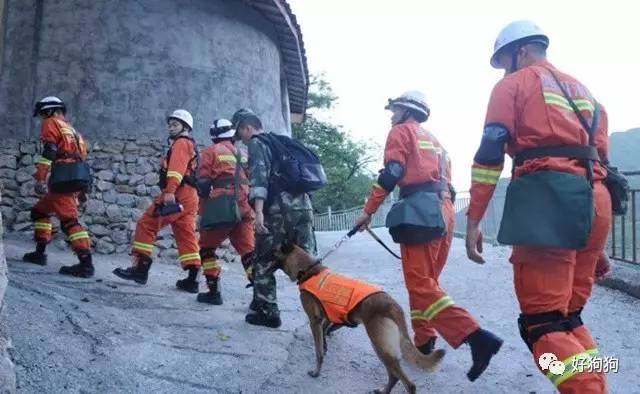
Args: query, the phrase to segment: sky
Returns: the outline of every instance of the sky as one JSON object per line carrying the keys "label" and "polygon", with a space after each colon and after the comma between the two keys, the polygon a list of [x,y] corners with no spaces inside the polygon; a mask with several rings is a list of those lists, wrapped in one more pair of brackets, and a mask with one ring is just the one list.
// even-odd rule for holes
{"label": "sky", "polygon": [[[412,88],[426,93],[432,116],[423,126],[432,131],[448,151],[453,161],[453,182],[458,190],[468,190],[470,183],[470,167],[481,136],[487,103],[492,88],[504,72],[490,68],[489,61],[498,32],[512,20],[531,19],[550,36],[548,59],[559,69],[572,75],[585,84],[608,111],[610,133],[640,126],[640,99],[633,92],[640,93],[640,2],[618,0],[598,1],[556,0],[519,1],[515,0],[452,1],[402,0],[385,1],[343,0],[288,0],[302,29],[310,73],[315,74],[323,72],[340,100],[327,117],[357,138],[373,141],[383,148],[390,125],[390,112],[383,109],[387,99]],[[382,167],[382,151],[375,167]],[[502,176],[508,176],[507,164]]]}

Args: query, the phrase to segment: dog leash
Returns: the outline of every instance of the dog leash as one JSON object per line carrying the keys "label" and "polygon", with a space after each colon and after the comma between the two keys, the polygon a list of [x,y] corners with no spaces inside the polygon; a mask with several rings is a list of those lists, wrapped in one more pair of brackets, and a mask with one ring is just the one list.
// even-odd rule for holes
{"label": "dog leash", "polygon": [[335,244],[322,256],[320,257],[318,261],[322,262],[323,261],[331,254],[333,253],[342,246],[342,244],[348,240],[358,231],[358,227],[357,226],[353,228],[345,235]]}
{"label": "dog leash", "polygon": [[[319,259],[320,262],[325,260],[326,258],[337,250],[348,240],[354,235],[358,232],[359,228],[357,226],[352,229],[345,235],[335,244],[322,256]],[[376,241],[387,251],[393,256],[398,259],[402,258],[396,254],[368,227],[365,227],[365,230],[370,234],[372,238]]]}
{"label": "dog leash", "polygon": [[393,256],[396,258],[401,260],[401,257],[399,256],[395,253],[377,236],[369,227],[365,227],[365,229],[371,236],[374,240],[375,240],[386,250]]}

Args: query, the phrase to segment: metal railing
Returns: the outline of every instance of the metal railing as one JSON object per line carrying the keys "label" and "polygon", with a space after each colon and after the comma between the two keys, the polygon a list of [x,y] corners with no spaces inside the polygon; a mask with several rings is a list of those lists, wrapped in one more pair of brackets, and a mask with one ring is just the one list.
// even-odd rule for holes
{"label": "metal railing", "polygon": [[638,233],[638,216],[636,211],[638,207],[636,199],[640,189],[632,189],[630,193],[630,199],[627,214],[623,216],[614,216],[612,223],[611,231],[607,246],[610,257],[619,260],[631,263],[640,264],[639,258],[638,248],[640,248],[640,244],[637,239]]}
{"label": "metal railing", "polygon": [[[636,211],[640,206],[636,200],[640,195],[640,189],[632,189],[630,193],[629,209],[625,216],[614,216],[609,238],[607,242],[607,250],[611,258],[635,264],[640,264],[640,243],[638,239],[640,232],[639,216]],[[355,208],[315,215],[314,223],[316,231],[347,231],[351,229],[356,219],[361,212],[363,207]],[[505,195],[494,195],[491,200],[481,224],[481,228],[485,242],[497,244],[496,239],[502,215]],[[470,200],[468,192],[460,192],[456,198],[455,207],[456,218],[454,232],[456,236],[463,237],[466,231],[467,218],[466,213]],[[394,201],[389,198],[372,218],[372,227],[383,227],[385,218]]]}

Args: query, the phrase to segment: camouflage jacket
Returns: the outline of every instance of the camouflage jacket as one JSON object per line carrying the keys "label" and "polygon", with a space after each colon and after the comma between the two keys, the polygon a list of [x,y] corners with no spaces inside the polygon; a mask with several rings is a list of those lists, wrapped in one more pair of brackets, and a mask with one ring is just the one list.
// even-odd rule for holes
{"label": "camouflage jacket", "polygon": [[274,172],[272,154],[268,146],[257,138],[252,138],[248,145],[248,161],[250,185],[251,188],[249,197],[251,204],[256,199],[261,199],[271,202],[265,213],[276,213],[281,211],[294,210],[312,210],[312,206],[310,198],[307,193],[296,195],[283,191],[274,196],[270,196],[270,179]]}

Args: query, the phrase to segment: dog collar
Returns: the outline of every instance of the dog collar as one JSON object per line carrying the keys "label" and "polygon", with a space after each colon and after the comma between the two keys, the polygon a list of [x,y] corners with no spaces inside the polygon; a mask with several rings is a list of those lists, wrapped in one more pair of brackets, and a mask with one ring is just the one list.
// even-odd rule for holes
{"label": "dog collar", "polygon": [[312,276],[307,276],[307,273],[315,267],[321,264],[323,262],[319,259],[317,259],[314,263],[310,265],[307,269],[303,271],[299,271],[296,278],[298,284],[302,284],[305,280],[309,279]]}

